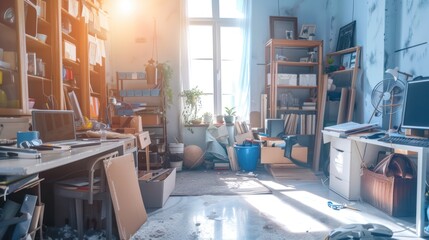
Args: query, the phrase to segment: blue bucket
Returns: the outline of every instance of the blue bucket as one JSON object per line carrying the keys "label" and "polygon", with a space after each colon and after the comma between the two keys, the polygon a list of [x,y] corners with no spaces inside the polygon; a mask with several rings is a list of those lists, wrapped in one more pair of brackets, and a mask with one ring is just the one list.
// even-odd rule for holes
{"label": "blue bucket", "polygon": [[252,171],[256,169],[260,155],[260,149],[259,145],[247,144],[243,144],[245,145],[236,145],[234,146],[236,153],[239,165],[241,170],[248,171]]}

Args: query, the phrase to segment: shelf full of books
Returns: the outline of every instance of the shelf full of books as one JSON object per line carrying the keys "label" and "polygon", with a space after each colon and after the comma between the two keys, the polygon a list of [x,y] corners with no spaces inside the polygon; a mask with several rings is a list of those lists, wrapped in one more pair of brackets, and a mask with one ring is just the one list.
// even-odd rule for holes
{"label": "shelf full of books", "polygon": [[316,114],[314,113],[306,114],[308,113],[289,113],[284,115],[284,126],[285,134],[288,135],[314,135],[316,132]]}

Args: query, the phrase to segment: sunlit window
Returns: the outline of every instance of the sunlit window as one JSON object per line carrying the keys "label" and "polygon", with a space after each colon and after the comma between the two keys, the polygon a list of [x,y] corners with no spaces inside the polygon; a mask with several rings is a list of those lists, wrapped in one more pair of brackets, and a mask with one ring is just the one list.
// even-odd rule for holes
{"label": "sunlit window", "polygon": [[202,111],[217,114],[224,114],[224,107],[232,107],[234,100],[234,86],[238,84],[241,62],[243,35],[237,21],[242,16],[237,9],[237,4],[235,0],[188,0],[189,32],[188,44],[190,64],[190,87],[192,88],[196,86],[204,92]]}
{"label": "sunlit window", "polygon": [[191,18],[212,18],[212,0],[188,0],[188,16]]}

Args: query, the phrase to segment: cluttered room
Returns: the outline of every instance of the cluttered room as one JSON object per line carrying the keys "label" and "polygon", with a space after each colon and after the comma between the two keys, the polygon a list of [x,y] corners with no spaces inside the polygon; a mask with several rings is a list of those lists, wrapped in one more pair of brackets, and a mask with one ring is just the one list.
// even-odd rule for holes
{"label": "cluttered room", "polygon": [[428,184],[429,134],[429,54],[428,36],[425,25],[429,5],[427,1],[283,0],[163,0],[0,0],[0,239],[71,239],[315,239],[336,240],[359,239],[425,239],[429,237],[429,188]]}

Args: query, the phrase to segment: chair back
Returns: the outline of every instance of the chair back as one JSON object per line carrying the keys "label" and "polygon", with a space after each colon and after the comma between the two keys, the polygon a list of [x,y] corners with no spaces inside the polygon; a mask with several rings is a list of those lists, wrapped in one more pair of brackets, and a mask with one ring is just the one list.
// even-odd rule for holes
{"label": "chair back", "polygon": [[[114,158],[120,155],[119,154],[116,150],[115,152],[109,153],[97,158],[92,159],[94,160],[89,161],[87,166],[88,172],[88,178],[89,186],[88,184],[89,194],[89,198],[88,200],[89,204],[93,204],[93,197],[97,189],[95,189],[96,185],[99,180],[99,190],[96,192],[106,192],[108,188],[106,186],[105,174],[103,162],[105,160]],[[98,177],[98,181],[97,180]]]}

